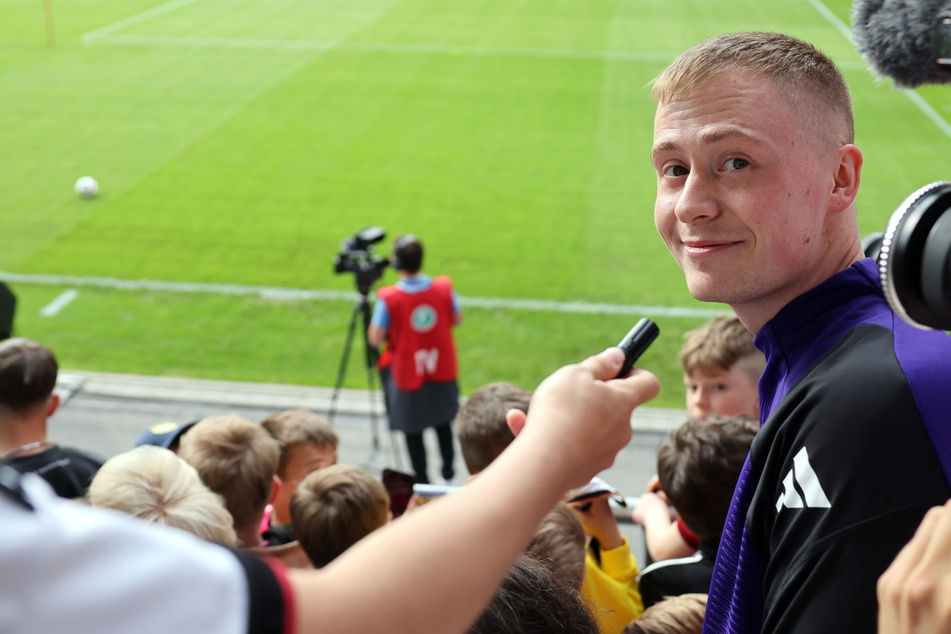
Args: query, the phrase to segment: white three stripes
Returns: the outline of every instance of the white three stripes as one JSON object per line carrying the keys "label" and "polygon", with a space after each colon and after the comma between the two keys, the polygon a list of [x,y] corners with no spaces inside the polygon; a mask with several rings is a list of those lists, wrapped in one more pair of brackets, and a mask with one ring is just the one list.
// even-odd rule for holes
{"label": "white three stripes", "polygon": [[788,472],[783,481],[784,492],[779,496],[776,505],[777,513],[783,508],[831,508],[831,504],[822,487],[816,474],[809,461],[807,449],[803,447],[796,455],[793,460],[793,468]]}

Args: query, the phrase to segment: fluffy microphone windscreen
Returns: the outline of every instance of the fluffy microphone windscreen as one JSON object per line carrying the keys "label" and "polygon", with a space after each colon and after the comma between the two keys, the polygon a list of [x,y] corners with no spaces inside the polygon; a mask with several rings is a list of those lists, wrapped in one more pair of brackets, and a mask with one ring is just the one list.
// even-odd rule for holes
{"label": "fluffy microphone windscreen", "polygon": [[938,65],[935,56],[935,40],[938,27],[938,15],[941,10],[951,8],[951,0],[854,0],[852,10],[852,33],[856,48],[878,75],[890,77],[897,88],[911,88],[926,84],[951,82],[951,67]]}

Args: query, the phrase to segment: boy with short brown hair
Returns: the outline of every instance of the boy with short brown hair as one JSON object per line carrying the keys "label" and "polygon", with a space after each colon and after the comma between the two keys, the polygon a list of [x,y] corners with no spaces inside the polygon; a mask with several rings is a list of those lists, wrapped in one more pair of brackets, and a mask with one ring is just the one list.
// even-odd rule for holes
{"label": "boy with short brown hair", "polygon": [[661,490],[667,501],[662,501],[657,495],[645,494],[643,503],[666,510],[668,502],[676,510],[686,525],[700,540],[699,552],[693,557],[661,561],[644,568],[640,578],[640,590],[645,606],[650,606],[667,596],[708,591],[720,538],[738,477],[759,427],[758,422],[745,416],[725,417],[714,416],[703,419],[692,418],[670,433],[658,449],[657,467]]}
{"label": "boy with short brown hair", "polygon": [[287,525],[291,524],[290,511],[290,501],[293,493],[308,474],[318,469],[336,464],[339,438],[331,425],[324,417],[304,409],[293,409],[277,412],[260,423],[281,444],[281,455],[277,470],[282,485],[272,504],[273,510],[270,520],[271,526]]}
{"label": "boy with short brown hair", "polygon": [[292,496],[290,510],[294,531],[301,546],[316,567],[324,567],[363,537],[389,522],[389,496],[381,482],[364,469],[350,465],[338,464],[317,470],[307,476]]}
{"label": "boy with short brown hair", "polygon": [[481,387],[469,397],[457,415],[457,433],[465,462],[470,474],[476,474],[484,469],[515,439],[506,422],[506,413],[513,408],[527,413],[531,397],[531,393],[513,384],[506,382],[494,382]]}
{"label": "boy with short brown hair", "polygon": [[548,564],[557,579],[566,586],[579,593],[582,588],[585,572],[586,535],[581,523],[566,503],[561,502],[549,513],[540,525],[524,552]]}

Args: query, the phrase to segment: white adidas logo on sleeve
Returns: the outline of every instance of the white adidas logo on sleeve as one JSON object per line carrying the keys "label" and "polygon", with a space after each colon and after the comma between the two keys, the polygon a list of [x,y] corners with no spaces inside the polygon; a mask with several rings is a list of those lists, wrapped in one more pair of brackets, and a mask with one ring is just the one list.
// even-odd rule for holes
{"label": "white adidas logo on sleeve", "polygon": [[779,497],[776,504],[777,513],[783,508],[831,508],[831,504],[822,487],[816,474],[809,461],[807,449],[803,447],[796,455],[793,460],[794,464],[783,480],[784,491]]}

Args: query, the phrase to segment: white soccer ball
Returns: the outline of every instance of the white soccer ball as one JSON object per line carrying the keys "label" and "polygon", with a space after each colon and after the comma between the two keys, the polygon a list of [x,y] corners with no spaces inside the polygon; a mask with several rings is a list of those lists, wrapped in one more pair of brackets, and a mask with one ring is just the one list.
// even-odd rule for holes
{"label": "white soccer ball", "polygon": [[77,194],[82,197],[87,198],[93,197],[98,192],[98,183],[92,176],[82,176],[76,181],[74,189]]}

